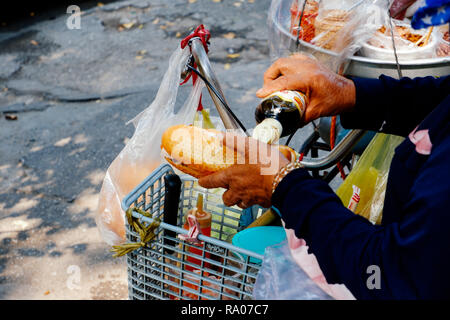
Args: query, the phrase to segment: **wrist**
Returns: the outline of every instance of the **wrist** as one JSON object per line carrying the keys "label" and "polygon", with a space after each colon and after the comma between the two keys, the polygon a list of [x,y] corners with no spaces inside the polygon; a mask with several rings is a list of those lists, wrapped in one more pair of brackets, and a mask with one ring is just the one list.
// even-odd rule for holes
{"label": "wrist", "polygon": [[301,168],[304,166],[298,161],[292,161],[294,162],[290,162],[282,167],[280,169],[276,175],[274,177],[272,184],[272,194],[274,193],[278,185],[283,179],[285,177],[292,171],[299,168]]}
{"label": "wrist", "polygon": [[348,112],[352,110],[355,107],[356,103],[356,88],[354,83],[352,79],[345,78],[343,77],[342,95],[342,99],[341,104],[342,112]]}

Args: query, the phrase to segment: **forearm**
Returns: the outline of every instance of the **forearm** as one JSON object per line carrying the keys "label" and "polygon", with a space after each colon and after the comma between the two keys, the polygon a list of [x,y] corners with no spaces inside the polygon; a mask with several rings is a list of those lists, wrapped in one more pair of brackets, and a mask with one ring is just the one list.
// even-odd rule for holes
{"label": "forearm", "polygon": [[398,80],[382,75],[379,79],[351,78],[355,84],[356,100],[355,106],[348,112],[341,113],[340,118],[343,127],[349,129],[363,129],[404,136],[409,134],[450,92],[450,78],[449,76],[436,79],[432,77],[418,78],[411,79],[405,78]]}
{"label": "forearm", "polygon": [[[363,217],[356,215],[342,205],[340,200],[324,181],[312,178],[305,170],[299,169],[288,174],[279,184],[272,197],[273,206],[278,209],[287,229],[294,229],[296,236],[305,240],[309,247],[309,252],[315,255],[323,273],[330,284],[343,283],[357,299],[410,299],[439,297],[445,294],[446,286],[439,277],[435,277],[434,270],[447,268],[450,262],[446,255],[437,261],[436,252],[448,252],[444,243],[448,243],[448,233],[441,227],[449,218],[435,220],[431,213],[441,209],[434,199],[436,208],[430,212],[431,193],[421,192],[417,199],[412,200],[405,212],[410,218],[402,223],[395,223],[385,226],[373,225]],[[371,288],[367,285],[369,278],[373,273],[371,266],[379,269],[379,287]]]}
{"label": "forearm", "polygon": [[[278,209],[287,228],[294,230],[297,237],[305,239],[310,249],[310,253],[314,253],[326,278],[329,283],[344,283],[357,298],[367,298],[366,293],[360,293],[365,289],[360,287],[365,285],[367,279],[366,268],[361,265],[366,263],[358,253],[358,247],[361,243],[361,239],[366,237],[375,232],[378,228],[362,217],[355,214],[343,206],[339,198],[324,181],[312,178],[306,170],[301,169],[290,173],[281,181],[273,195],[272,200],[273,206]],[[372,260],[371,264],[378,264],[381,262]]]}

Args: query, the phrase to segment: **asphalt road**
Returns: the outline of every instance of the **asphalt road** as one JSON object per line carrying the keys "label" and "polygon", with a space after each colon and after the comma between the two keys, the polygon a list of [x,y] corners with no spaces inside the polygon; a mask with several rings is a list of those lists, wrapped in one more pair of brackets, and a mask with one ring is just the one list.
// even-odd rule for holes
{"label": "asphalt road", "polygon": [[[168,63],[168,58],[181,41],[193,28],[202,23],[211,31],[212,36],[209,56],[230,105],[247,128],[254,126],[253,110],[259,102],[254,93],[261,86],[263,72],[270,64],[267,40],[267,12],[270,0],[170,0],[114,1],[103,5],[82,3],[81,29],[68,29],[66,7],[54,8],[51,14],[29,18],[25,23],[1,23],[0,32],[0,299],[127,299],[127,277],[125,259],[112,259],[109,246],[102,241],[94,221],[99,192],[106,170],[133,132],[133,127],[125,124],[152,102]],[[191,87],[185,86],[180,89],[180,101],[187,95]],[[204,106],[215,109],[205,90]],[[308,130],[295,136],[299,142]]]}

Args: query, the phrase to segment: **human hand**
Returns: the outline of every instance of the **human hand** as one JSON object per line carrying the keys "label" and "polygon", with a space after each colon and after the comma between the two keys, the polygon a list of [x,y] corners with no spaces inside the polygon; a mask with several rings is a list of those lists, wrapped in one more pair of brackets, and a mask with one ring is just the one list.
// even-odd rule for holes
{"label": "human hand", "polygon": [[274,92],[284,90],[293,90],[303,92],[307,97],[308,101],[305,112],[304,118],[305,124],[320,117],[337,115],[345,111],[350,111],[355,104],[356,95],[354,83],[350,80],[331,71],[317,61],[304,55],[299,54],[295,54],[286,58],[281,58],[274,62],[266,71],[264,75],[264,86],[255,93],[259,98],[263,98]]}
{"label": "human hand", "polygon": [[198,182],[200,186],[207,188],[216,188],[221,187],[228,190],[222,195],[225,206],[230,206],[237,205],[242,208],[246,208],[256,204],[260,205],[267,208],[271,206],[272,187],[274,178],[280,169],[290,162],[280,151],[278,147],[266,144],[255,139],[230,133],[226,133],[223,139],[223,143],[229,147],[235,149],[240,155],[238,163],[228,168],[199,179]]}

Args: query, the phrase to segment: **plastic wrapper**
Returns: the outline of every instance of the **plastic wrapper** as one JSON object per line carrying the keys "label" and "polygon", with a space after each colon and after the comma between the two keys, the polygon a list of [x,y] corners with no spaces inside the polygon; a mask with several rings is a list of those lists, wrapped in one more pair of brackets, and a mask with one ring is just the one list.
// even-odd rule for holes
{"label": "plastic wrapper", "polygon": [[[346,63],[351,56],[358,55],[377,60],[392,61],[396,60],[395,54],[400,62],[411,61],[422,59],[445,57],[449,55],[450,49],[448,39],[448,24],[442,27],[437,27],[415,30],[411,26],[411,16],[417,8],[414,3],[407,9],[398,14],[401,19],[390,19],[389,14],[390,1],[384,0],[272,0],[269,12],[269,47],[272,60],[298,52],[309,55],[314,57],[334,71],[341,73],[345,73]],[[287,37],[283,34],[284,30],[289,30],[291,37]],[[300,41],[292,41],[292,35]],[[395,53],[393,49],[393,40],[395,44]],[[391,34],[391,23],[393,26]]]}
{"label": "plastic wrapper", "polygon": [[325,0],[320,2],[318,9],[318,14],[315,20],[314,26],[315,28],[315,36],[311,41],[311,43],[328,50],[338,50],[338,48],[343,48],[347,43],[340,43],[339,34],[350,22],[351,18],[356,12],[352,12],[354,6],[358,4],[358,0]]}
{"label": "plastic wrapper", "polygon": [[290,10],[291,17],[290,24],[290,32],[296,37],[304,41],[310,42],[314,38],[315,32],[315,20],[318,14],[319,2],[314,0],[307,0],[306,3],[304,1],[294,0],[292,3]]}
{"label": "plastic wrapper", "polygon": [[111,245],[121,244],[125,239],[125,216],[121,206],[122,199],[157,167],[161,164],[161,138],[163,131],[172,125],[192,123],[199,101],[204,83],[198,79],[189,96],[176,114],[174,110],[180,81],[180,76],[190,54],[189,48],[182,49],[177,48],[170,58],[168,67],[154,101],[143,111],[131,121],[135,126],[135,132],[123,149],[113,161],[108,168],[101,188],[96,216],[97,226],[104,241]]}
{"label": "plastic wrapper", "polygon": [[[373,35],[383,24],[382,7],[375,1],[349,0],[324,0],[320,1],[306,0],[273,0],[269,12],[269,47],[272,60],[289,55],[293,52],[299,52],[315,58],[335,72],[343,73],[349,57],[353,56]],[[284,37],[280,34],[281,30],[289,30],[291,34],[299,37],[298,45],[293,48],[291,38]],[[302,16],[303,7],[305,9]]]}
{"label": "plastic wrapper", "polygon": [[392,19],[393,29],[391,33],[390,24],[386,18],[386,23],[374,33],[373,37],[362,46],[360,55],[381,60],[395,60],[393,45],[395,42],[395,49],[399,61],[408,61],[420,59],[434,58],[437,57],[437,50],[439,42],[442,40],[442,35],[434,28],[416,30],[412,29],[409,22]]}
{"label": "plastic wrapper", "polygon": [[404,139],[403,137],[388,135],[378,132],[369,144],[352,170],[345,180],[337,190],[336,192],[342,201],[344,205],[348,206],[354,193],[354,185],[359,189],[359,202],[352,211],[366,218],[373,223],[377,224],[381,223],[384,198],[389,170],[395,149]]}
{"label": "plastic wrapper", "polygon": [[440,26],[436,28],[436,32],[438,36],[437,38],[436,55],[438,57],[449,57],[450,55],[450,24],[445,24],[447,25]]}
{"label": "plastic wrapper", "polygon": [[355,298],[347,288],[341,284],[328,284],[324,276],[314,255],[308,253],[308,248],[304,240],[296,237],[293,230],[286,229],[287,239],[279,244],[266,248],[263,262],[255,283],[253,291],[253,298],[260,300],[329,300],[333,299],[342,300],[354,300]]}
{"label": "plastic wrapper", "polygon": [[292,257],[287,240],[279,244],[272,246],[266,248],[263,262],[257,276],[253,291],[253,298],[257,300],[328,300],[332,298],[316,285],[303,270],[297,264]]}

